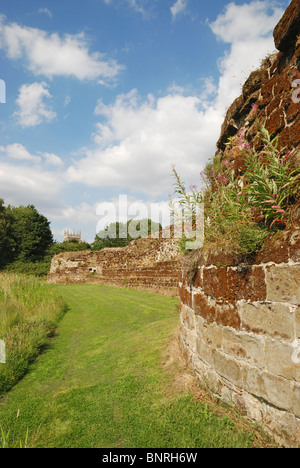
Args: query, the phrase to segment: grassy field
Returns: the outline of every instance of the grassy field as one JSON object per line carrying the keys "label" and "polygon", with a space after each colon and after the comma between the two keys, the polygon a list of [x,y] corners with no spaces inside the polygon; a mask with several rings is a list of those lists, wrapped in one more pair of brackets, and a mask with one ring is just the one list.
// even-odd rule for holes
{"label": "grassy field", "polygon": [[33,361],[47,345],[67,307],[63,299],[47,285],[33,278],[22,275],[0,273],[0,338],[6,343],[6,364],[0,365],[0,395],[9,390],[26,372],[29,366]]}
{"label": "grassy field", "polygon": [[84,284],[80,285],[57,285],[53,289],[61,294],[69,305],[69,310],[58,325],[58,333],[51,345],[32,365],[24,378],[0,400],[0,425],[2,429],[2,446],[55,447],[149,448],[250,447],[261,444],[256,431],[243,423],[233,411],[203,400],[200,389],[196,388],[193,377],[181,367],[176,350],[176,341],[172,340],[178,321],[178,300],[139,291]]}

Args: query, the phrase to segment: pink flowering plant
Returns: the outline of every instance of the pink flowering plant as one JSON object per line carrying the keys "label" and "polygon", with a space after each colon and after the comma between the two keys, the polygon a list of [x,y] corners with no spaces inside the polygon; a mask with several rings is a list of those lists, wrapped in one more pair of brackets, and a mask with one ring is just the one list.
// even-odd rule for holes
{"label": "pink flowering plant", "polygon": [[278,137],[271,139],[270,134],[262,124],[259,130],[261,140],[263,144],[263,150],[258,155],[250,149],[246,151],[245,158],[247,165],[246,176],[248,180],[248,192],[249,204],[256,209],[259,214],[261,220],[272,229],[276,224],[289,227],[292,223],[290,216],[290,207],[299,202],[300,174],[299,168],[293,169],[290,160],[290,151],[278,150]]}
{"label": "pink flowering plant", "polygon": [[271,231],[291,226],[290,208],[299,202],[299,190],[300,178],[299,169],[293,169],[289,161],[289,153],[278,150],[278,138],[271,139],[269,134],[263,124],[258,126],[262,149],[258,152],[251,148],[246,139],[245,130],[240,130],[238,134],[238,143],[245,166],[241,175],[237,177],[230,161],[216,158],[200,174],[203,186],[198,189],[195,185],[190,186],[190,192],[186,189],[174,166],[173,175],[175,179],[175,192],[181,206],[192,218],[200,204],[204,205],[205,244],[217,244],[231,251],[245,255],[251,254],[259,249]]}

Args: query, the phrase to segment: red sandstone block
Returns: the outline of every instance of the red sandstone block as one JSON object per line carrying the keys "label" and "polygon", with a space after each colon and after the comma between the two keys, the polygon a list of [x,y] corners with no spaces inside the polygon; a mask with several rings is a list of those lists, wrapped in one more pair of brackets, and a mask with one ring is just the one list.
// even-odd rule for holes
{"label": "red sandstone block", "polygon": [[295,147],[299,146],[300,142],[300,116],[298,116],[298,117],[290,127],[290,137],[293,147]]}
{"label": "red sandstone block", "polygon": [[220,304],[214,303],[214,304],[210,301],[209,297],[204,294],[200,293],[196,294],[194,292],[194,310],[195,314],[200,316],[210,323],[214,322],[220,325],[225,326],[231,327],[239,331],[241,327],[241,321],[239,313],[236,307],[231,304]]}
{"label": "red sandstone block", "polygon": [[300,29],[300,4],[299,0],[292,0],[292,1],[285,12],[283,16],[275,28],[273,33],[275,45],[277,49],[284,52],[289,50],[295,43]]}
{"label": "red sandstone block", "polygon": [[218,305],[216,309],[216,322],[219,324],[224,326],[233,328],[237,330],[240,330],[241,326],[241,319],[238,311],[236,307],[231,304],[226,304],[222,305]]}
{"label": "red sandstone block", "polygon": [[268,73],[267,70],[263,69],[259,69],[252,72],[246,81],[243,87],[243,95],[244,99],[246,99],[253,93],[257,90],[262,87],[263,83],[267,81],[268,77]]}
{"label": "red sandstone block", "polygon": [[291,96],[289,96],[289,104],[287,108],[286,109],[286,119],[288,124],[295,120],[298,117],[299,113],[299,102],[298,104],[293,102]]}
{"label": "red sandstone block", "polygon": [[281,101],[281,97],[280,95],[276,95],[270,102],[267,107],[266,110],[268,116],[272,114],[272,112],[273,112],[279,108]]}
{"label": "red sandstone block", "polygon": [[259,108],[261,109],[265,107],[270,103],[273,98],[273,89],[276,83],[277,77],[278,79],[278,75],[276,72],[269,80],[264,83],[261,89],[261,94],[262,98],[259,102]]}
{"label": "red sandstone block", "polygon": [[208,303],[208,297],[201,293],[197,293],[196,295],[194,292],[194,311],[196,315],[199,315],[209,322],[212,322],[216,321],[216,308]]}
{"label": "red sandstone block", "polygon": [[268,262],[281,263],[287,263],[289,258],[289,239],[291,235],[291,231],[280,231],[274,235],[267,238],[264,245],[257,255],[255,259],[255,264],[268,263]]}
{"label": "red sandstone block", "polygon": [[273,112],[268,118],[265,126],[269,133],[273,137],[283,129],[285,125],[284,113],[283,108],[279,108]]}
{"label": "red sandstone block", "polygon": [[261,267],[252,267],[248,265],[235,269],[231,268],[204,269],[203,276],[203,289],[206,294],[214,298],[229,302],[233,304],[238,300],[242,299],[256,301],[264,301],[266,297],[265,272]]}
{"label": "red sandstone block", "polygon": [[284,148],[287,150],[291,150],[293,147],[291,139],[291,132],[289,127],[285,127],[279,134],[279,142],[278,149],[280,149],[280,150]]}

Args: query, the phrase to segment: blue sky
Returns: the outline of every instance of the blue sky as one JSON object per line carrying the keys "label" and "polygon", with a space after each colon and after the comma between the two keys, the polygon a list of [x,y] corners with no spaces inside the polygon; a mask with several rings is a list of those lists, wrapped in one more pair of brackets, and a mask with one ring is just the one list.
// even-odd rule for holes
{"label": "blue sky", "polygon": [[55,239],[62,240],[64,229],[81,230],[85,240],[93,241],[105,202],[119,206],[119,195],[126,195],[132,216],[144,217],[133,209],[138,201],[149,208],[155,205],[167,212],[168,196],[172,191],[171,167],[174,163],[186,183],[199,184],[199,173],[213,155],[226,109],[240,93],[242,85],[249,74],[267,54],[275,51],[271,33],[290,1],[239,1],[161,0],[43,0],[0,0],[0,78],[6,82],[6,104],[0,104],[0,197],[13,206],[32,204],[50,220]]}

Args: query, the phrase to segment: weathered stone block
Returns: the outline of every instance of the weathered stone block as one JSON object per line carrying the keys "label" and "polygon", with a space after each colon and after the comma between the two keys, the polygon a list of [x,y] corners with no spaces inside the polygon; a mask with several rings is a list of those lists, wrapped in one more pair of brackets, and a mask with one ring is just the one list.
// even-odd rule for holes
{"label": "weathered stone block", "polygon": [[244,390],[256,396],[262,398],[265,394],[265,390],[263,376],[263,371],[262,371],[256,367],[248,365],[243,365],[241,369],[242,378],[243,386]]}
{"label": "weathered stone block", "polygon": [[237,133],[238,129],[235,122],[235,119],[239,112],[243,104],[244,100],[242,95],[235,100],[228,110],[223,125],[222,123],[221,133],[219,139],[217,143],[217,147],[224,151],[225,145],[227,142],[229,137],[233,136]]}
{"label": "weathered stone block", "polygon": [[270,135],[274,137],[277,134],[283,129],[285,125],[285,121],[283,109],[281,108],[276,109],[267,120],[265,126],[268,131]]}
{"label": "weathered stone block", "polygon": [[290,140],[293,147],[295,147],[299,146],[300,142],[300,120],[299,115],[298,117],[292,124],[289,128],[290,132],[289,134],[290,136]]}
{"label": "weathered stone block", "polygon": [[259,398],[261,398],[278,408],[287,410],[291,410],[293,406],[291,382],[285,379],[267,372],[261,371],[254,367],[246,365],[242,367],[242,377],[245,390]]}
{"label": "weathered stone block", "polygon": [[225,303],[223,304],[218,304],[216,307],[216,320],[218,324],[228,327],[231,327],[238,330],[240,329],[241,323],[240,317],[237,309],[235,305]]}
{"label": "weathered stone block", "polygon": [[221,376],[226,379],[231,383],[236,386],[242,388],[241,372],[241,368],[237,360],[229,357],[224,354],[219,352],[220,351],[215,351],[214,356],[214,363],[216,372]]}
{"label": "weathered stone block", "polygon": [[291,235],[290,231],[280,231],[273,235],[267,238],[262,248],[258,253],[255,259],[255,263],[258,264],[271,262],[278,263],[287,263],[289,259],[289,236]]}
{"label": "weathered stone block", "polygon": [[279,336],[286,339],[292,339],[294,330],[294,318],[288,306],[275,304],[270,304],[252,303],[240,302],[238,308],[242,323],[242,329],[259,334],[268,335],[272,337]]}
{"label": "weathered stone block", "polygon": [[266,299],[265,273],[262,267],[258,267],[244,266],[245,267],[231,268],[218,268],[212,269],[204,268],[203,275],[203,289],[206,294],[214,298],[233,303],[240,299],[256,301],[262,301]]}
{"label": "weathered stone block", "polygon": [[258,339],[250,335],[238,333],[236,333],[229,329],[224,329],[223,336],[223,352],[238,359],[246,361],[258,367],[263,368],[264,362],[264,343]]}
{"label": "weathered stone block", "polygon": [[197,354],[201,360],[205,362],[208,366],[214,367],[214,348],[211,347],[201,339],[198,338],[196,341],[196,346]]}
{"label": "weathered stone block", "polygon": [[300,5],[299,0],[293,0],[285,12],[283,16],[275,28],[273,33],[275,45],[278,50],[285,52],[290,49],[292,45],[296,43],[297,37],[299,33],[300,27]]}
{"label": "weathered stone block", "polygon": [[290,259],[295,262],[300,262],[300,230],[295,230],[291,236],[290,241]]}
{"label": "weathered stone block", "polygon": [[299,418],[300,418],[300,385],[295,384],[293,390],[293,404],[294,402],[293,410],[294,414]]}
{"label": "weathered stone block", "polygon": [[267,70],[263,69],[259,69],[252,72],[246,81],[243,87],[243,95],[244,99],[247,99],[249,95],[257,91],[268,78],[268,74]]}
{"label": "weathered stone block", "polygon": [[291,346],[283,342],[270,340],[267,340],[265,350],[265,365],[266,369],[276,375],[281,376],[287,379],[291,380],[295,380],[296,382],[300,382],[300,364],[294,363],[292,357],[294,350]]}
{"label": "weathered stone block", "polygon": [[300,339],[300,307],[298,307],[295,311],[295,330],[297,338]]}
{"label": "weathered stone block", "polygon": [[209,322],[214,322],[216,319],[216,307],[213,305],[209,303],[209,299],[205,294],[201,293],[194,293],[194,296],[193,301],[195,314],[199,315]]}
{"label": "weathered stone block", "polygon": [[202,330],[203,335],[203,339],[206,343],[214,348],[218,348],[218,349],[222,348],[223,336],[223,327],[222,327],[215,323],[211,323],[213,324],[204,324]]}
{"label": "weathered stone block", "polygon": [[300,304],[300,265],[289,265],[285,266],[271,266],[266,268],[267,301],[288,302],[292,304]]}
{"label": "weathered stone block", "polygon": [[292,388],[291,383],[287,380],[283,378],[279,377],[273,375],[268,373],[263,373],[263,379],[265,391],[265,396],[267,401],[277,407],[288,411],[292,410],[293,405]]}

